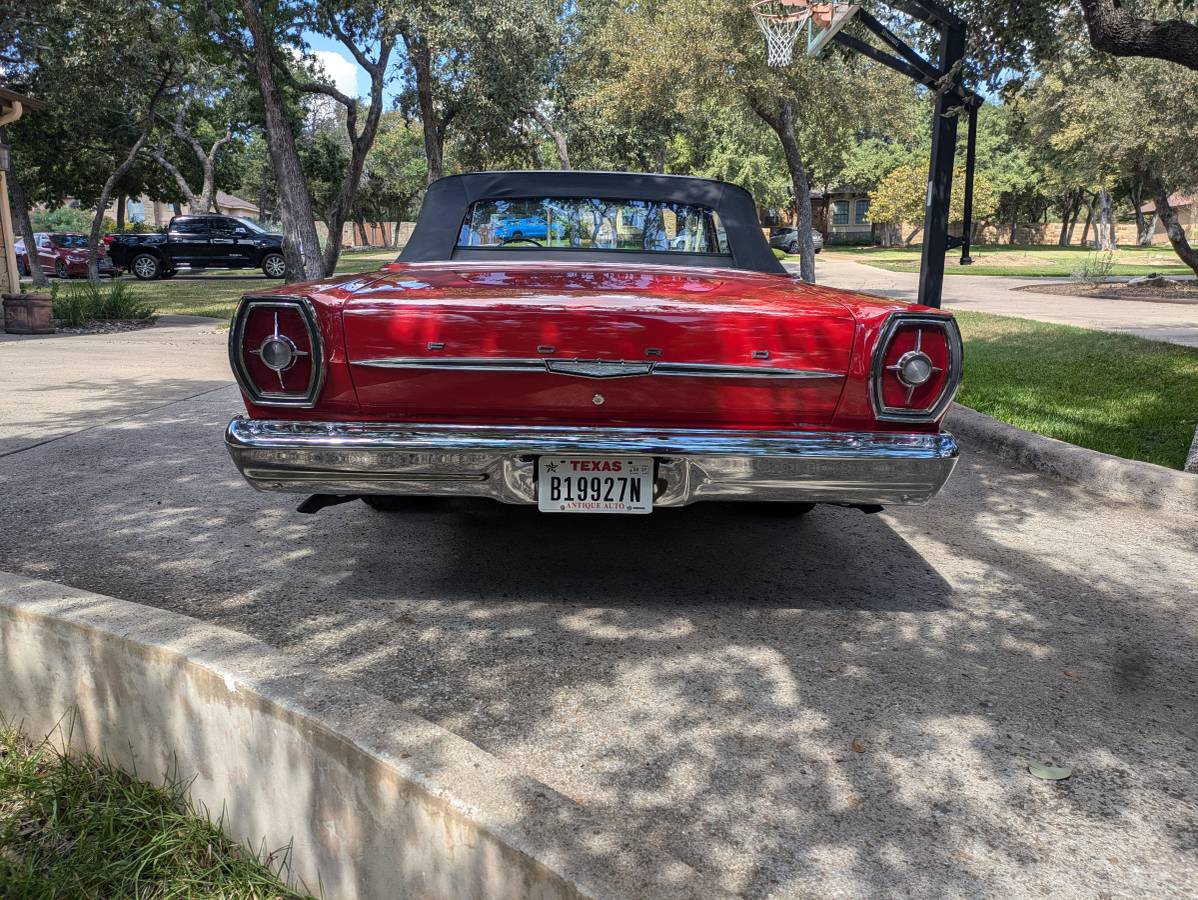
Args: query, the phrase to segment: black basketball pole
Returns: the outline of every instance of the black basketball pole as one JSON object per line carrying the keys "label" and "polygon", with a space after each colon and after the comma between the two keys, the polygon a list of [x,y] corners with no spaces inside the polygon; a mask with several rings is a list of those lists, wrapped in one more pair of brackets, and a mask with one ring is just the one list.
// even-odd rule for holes
{"label": "black basketball pole", "polygon": [[[969,231],[972,226],[972,198],[977,96],[963,89],[961,82],[966,40],[966,28],[963,21],[935,0],[888,0],[889,5],[937,29],[940,36],[938,61],[927,61],[876,18],[863,10],[858,13],[858,21],[882,41],[891,52],[874,46],[842,31],[835,35],[834,40],[904,74],[935,92],[935,103],[928,185],[925,201],[924,235],[917,300],[920,304],[940,308],[946,257],[948,250],[962,246],[962,264],[969,264]],[[965,193],[965,234],[961,237],[949,237],[948,231],[959,115],[967,109],[971,118],[967,155]]]}
{"label": "black basketball pole", "polygon": [[976,158],[976,133],[978,109],[977,98],[973,98],[975,102],[969,102],[969,113],[965,175],[962,243],[961,266],[971,265],[973,261],[970,255],[971,244],[974,171]]}
{"label": "black basketball pole", "polygon": [[930,165],[925,207],[924,235],[917,303],[940,308],[946,256],[949,249],[948,230],[960,101],[947,82],[963,58],[965,41],[964,28],[943,27],[940,54],[940,77],[945,80],[935,101]]}

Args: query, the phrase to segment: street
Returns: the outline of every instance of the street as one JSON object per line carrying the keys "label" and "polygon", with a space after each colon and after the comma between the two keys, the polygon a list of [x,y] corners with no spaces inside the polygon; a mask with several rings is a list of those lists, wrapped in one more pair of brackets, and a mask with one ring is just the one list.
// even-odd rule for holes
{"label": "street", "polygon": [[[180,321],[129,335],[49,338],[0,344],[0,370],[14,390],[4,395],[0,567],[191,615],[244,631],[446,727],[598,813],[647,866],[661,850],[674,854],[729,890],[753,897],[900,895],[1193,896],[1198,877],[1198,710],[1196,522],[1105,504],[1081,491],[968,448],[946,491],[930,505],[869,515],[825,507],[800,520],[709,504],[628,517],[557,517],[486,502],[424,502],[399,515],[377,513],[356,502],[304,517],[294,511],[298,498],[254,493],[239,479],[221,443],[222,427],[241,407],[227,374],[223,329]],[[1074,768],[1066,782],[1039,782],[1025,767],[1040,760]],[[128,351],[91,354],[86,373],[72,362],[105,345]]]}

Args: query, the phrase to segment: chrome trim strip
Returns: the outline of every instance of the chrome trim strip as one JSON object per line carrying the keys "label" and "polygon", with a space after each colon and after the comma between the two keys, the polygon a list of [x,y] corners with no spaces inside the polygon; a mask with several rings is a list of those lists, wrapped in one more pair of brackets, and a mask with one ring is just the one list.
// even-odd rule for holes
{"label": "chrome trim strip", "polygon": [[954,468],[959,450],[950,434],[936,433],[737,431],[690,429],[641,430],[633,428],[417,425],[250,420],[238,417],[227,427],[226,444],[236,465],[252,486],[263,491],[460,496],[485,497],[509,503],[535,503],[535,459],[541,454],[653,455],[659,470],[658,506],[680,506],[707,499],[882,504],[924,503],[938,492]]}
{"label": "chrome trim strip", "polygon": [[[239,386],[254,405],[267,407],[313,408],[323,386],[327,367],[325,361],[323,338],[313,305],[307,297],[249,296],[241,299],[233,317],[233,323],[230,329],[228,348],[231,368]],[[251,377],[246,366],[243,336],[245,323],[250,310],[257,307],[298,309],[308,332],[311,350],[312,372],[304,395],[287,394],[260,390]]]}
{"label": "chrome trim strip", "polygon": [[539,358],[471,357],[380,357],[363,360],[353,360],[351,365],[378,368],[468,371],[516,371],[527,372],[534,371],[545,372],[545,362]]}
{"label": "chrome trim strip", "polygon": [[[870,383],[870,401],[875,416],[879,421],[921,423],[929,423],[939,420],[947,411],[959,389],[963,372],[963,346],[958,324],[952,317],[918,313],[895,312],[891,314],[882,328],[873,352]],[[949,354],[948,371],[944,386],[933,404],[917,410],[886,406],[883,401],[881,389],[886,351],[899,327],[912,324],[941,328],[946,336]]]}
{"label": "chrome trim strip", "polygon": [[472,371],[543,372],[589,378],[636,377],[644,375],[655,375],[679,377],[755,379],[844,379],[845,374],[833,371],[765,366],[647,361],[640,362],[545,358],[493,357],[379,357],[352,361],[352,365],[364,367],[454,371]]}
{"label": "chrome trim strip", "polygon": [[652,374],[685,377],[771,379],[831,379],[842,380],[846,375],[833,371],[785,368],[766,366],[658,362]]}

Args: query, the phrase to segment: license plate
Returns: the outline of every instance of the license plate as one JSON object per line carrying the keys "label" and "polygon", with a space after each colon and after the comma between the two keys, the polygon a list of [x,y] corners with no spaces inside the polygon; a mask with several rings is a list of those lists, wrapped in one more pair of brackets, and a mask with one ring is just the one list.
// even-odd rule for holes
{"label": "license plate", "polygon": [[540,457],[538,461],[538,509],[543,512],[644,514],[652,512],[653,494],[653,458],[572,457]]}

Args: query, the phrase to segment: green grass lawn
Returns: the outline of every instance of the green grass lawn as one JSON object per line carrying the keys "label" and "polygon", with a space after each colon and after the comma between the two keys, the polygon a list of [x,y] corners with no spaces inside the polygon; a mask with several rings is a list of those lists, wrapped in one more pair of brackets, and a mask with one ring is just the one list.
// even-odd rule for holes
{"label": "green grass lawn", "polygon": [[65,757],[48,744],[33,745],[18,732],[0,723],[0,896],[8,898],[236,898],[254,900],[297,897],[256,854],[226,837],[221,829],[189,806],[180,785],[155,786],[136,780],[92,757]]}
{"label": "green grass lawn", "polygon": [[[183,272],[171,280],[139,281],[128,275],[121,277],[138,297],[143,297],[153,305],[156,314],[179,314],[196,315],[227,319],[231,316],[239,298],[245,293],[281,284],[278,280],[268,279],[258,270],[215,270],[194,275]],[[336,269],[337,273],[353,273],[371,271],[393,261],[398,253],[394,250],[372,250],[360,252],[343,253]]]}
{"label": "green grass lawn", "polygon": [[[956,250],[946,257],[946,274],[991,275],[1021,277],[1070,276],[1078,265],[1096,252],[1081,247],[984,245],[972,247],[971,254],[974,264],[964,267],[959,265],[960,254]],[[1162,274],[1194,274],[1178,258],[1168,246],[1122,247],[1114,253],[1111,274],[1128,276],[1149,274],[1155,272]],[[917,246],[893,248],[873,247],[830,247],[822,251],[830,258],[842,258],[897,272],[919,272],[921,248]]]}
{"label": "green grass lawn", "polygon": [[1181,470],[1198,422],[1198,350],[1130,336],[983,313],[957,312],[965,342],[965,375],[959,402],[1019,427],[1095,450]]}

